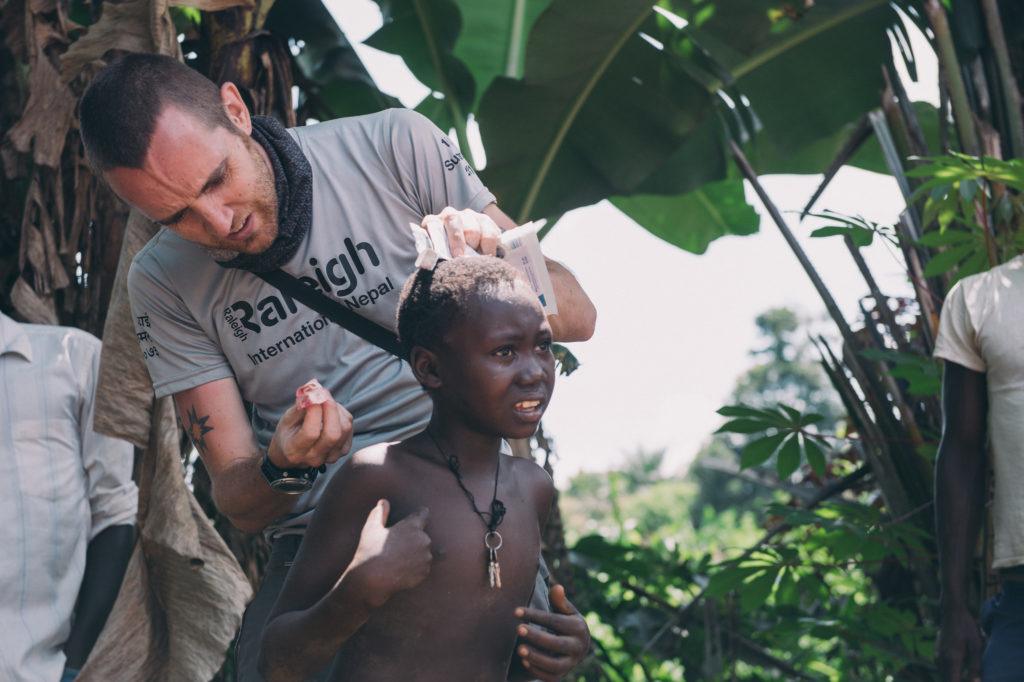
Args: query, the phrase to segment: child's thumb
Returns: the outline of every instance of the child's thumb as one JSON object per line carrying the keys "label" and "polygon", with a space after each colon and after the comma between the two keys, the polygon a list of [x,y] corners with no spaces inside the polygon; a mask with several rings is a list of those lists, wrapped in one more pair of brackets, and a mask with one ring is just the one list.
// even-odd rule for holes
{"label": "child's thumb", "polygon": [[577,610],[568,599],[563,586],[559,584],[556,584],[551,587],[549,594],[552,605],[557,612],[567,615],[575,615],[579,612]]}

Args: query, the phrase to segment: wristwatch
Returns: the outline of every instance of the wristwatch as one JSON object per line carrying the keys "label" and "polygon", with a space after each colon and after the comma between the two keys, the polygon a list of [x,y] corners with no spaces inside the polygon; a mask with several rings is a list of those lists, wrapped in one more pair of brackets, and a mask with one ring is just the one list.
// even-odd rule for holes
{"label": "wristwatch", "polygon": [[320,468],[303,468],[299,467],[287,469],[282,469],[271,463],[268,453],[264,452],[261,464],[261,472],[272,489],[288,494],[300,494],[309,490],[312,486],[321,470]]}

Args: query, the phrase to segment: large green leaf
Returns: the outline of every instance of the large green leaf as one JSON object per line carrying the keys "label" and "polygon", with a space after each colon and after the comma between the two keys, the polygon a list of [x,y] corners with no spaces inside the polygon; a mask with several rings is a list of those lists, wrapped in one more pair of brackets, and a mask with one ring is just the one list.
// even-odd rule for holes
{"label": "large green leaf", "polygon": [[[485,178],[504,209],[520,220],[554,216],[611,196],[635,198],[619,206],[653,232],[685,248],[702,251],[716,235],[750,233],[749,214],[730,206],[718,212],[724,220],[708,220],[698,195],[678,198],[675,207],[698,212],[671,218],[668,203],[654,195],[683,195],[728,177],[730,165],[721,139],[729,135],[745,141],[758,172],[820,172],[834,156],[861,115],[878,104],[882,65],[890,60],[886,28],[899,21],[886,0],[818,0],[812,4],[774,7],[757,0],[662,0],[658,4],[684,19],[687,25],[639,0],[593,0],[584,7],[575,0],[379,0],[386,25],[368,43],[403,56],[416,76],[441,96],[427,98],[419,108],[443,128],[454,127],[465,147],[465,117],[476,107],[489,160]],[[522,34],[514,28],[532,25],[521,79],[505,77]],[[873,144],[867,144],[852,162],[875,170],[883,168]],[[679,235],[688,228],[698,230],[692,239]]]}
{"label": "large green leaf", "polygon": [[275,4],[268,15],[266,26],[274,35],[285,41],[292,41],[303,46],[295,60],[298,70],[294,77],[300,88],[299,123],[310,117],[322,120],[370,113],[401,104],[379,90],[346,37],[320,0],[293,0]]}
{"label": "large green leaf", "polygon": [[454,55],[467,65],[474,79],[477,96],[473,108],[495,77],[502,75],[516,77],[522,73],[525,57],[527,37],[538,16],[550,4],[551,0],[456,0],[462,19],[462,28],[454,48]]}
{"label": "large green leaf", "polygon": [[661,239],[690,252],[700,254],[704,253],[712,240],[724,235],[747,235],[757,232],[759,224],[759,216],[745,201],[743,183],[738,180],[727,180],[707,184],[687,194],[675,196],[639,195],[612,198],[611,203]]}
{"label": "large green leaf", "polygon": [[655,168],[665,162],[704,119],[712,104],[704,87],[683,70],[673,67],[671,56],[641,37],[641,29],[648,34],[658,31],[650,2],[639,0],[591,0],[583,13],[575,0],[555,0],[535,24],[528,43],[524,79],[496,78],[481,102],[478,116],[488,156],[486,179],[506,210],[520,220],[556,214],[616,194],[631,194]]}
{"label": "large green leaf", "polygon": [[462,27],[462,16],[454,0],[378,0],[384,22],[382,27],[366,40],[366,44],[381,50],[400,55],[417,79],[440,96],[440,100],[429,96],[420,109],[443,129],[456,128],[464,153],[468,146],[465,142],[466,119],[475,99],[475,87],[473,77],[465,64],[452,53]]}
{"label": "large green leaf", "polygon": [[[747,99],[765,133],[755,138],[755,148],[761,140],[769,140],[783,153],[790,153],[806,144],[830,136],[878,104],[882,81],[881,66],[889,61],[890,48],[886,29],[898,20],[887,0],[819,0],[798,10],[773,11],[760,0],[725,0],[715,3],[715,13],[701,25],[687,28],[686,36],[711,54],[716,64],[734,80],[733,89]],[[731,83],[719,82],[715,86],[726,87]],[[734,106],[743,106],[742,97]]]}
{"label": "large green leaf", "polygon": [[[791,15],[775,14],[759,0],[734,0],[698,3],[676,0],[659,2],[690,23],[682,28],[639,3],[604,0],[588,3],[586,13],[572,0],[555,0],[537,21],[529,41],[523,80],[496,79],[485,94],[478,113],[489,162],[484,176],[506,210],[520,220],[555,215],[612,195],[616,204],[647,228],[671,242],[700,252],[712,236],[706,220],[666,220],[668,203],[651,195],[678,195],[727,178],[729,165],[721,140],[723,135],[754,137],[748,148],[760,172],[821,172],[842,145],[852,123],[878,103],[882,65],[890,59],[886,29],[897,17],[884,0],[821,0]],[[727,210],[720,215],[738,217],[739,223],[716,223],[715,234],[749,234],[749,213]],[[880,169],[877,154],[867,151],[862,165]],[[699,230],[691,239],[676,234],[687,229]],[[695,196],[679,203],[696,207]]]}

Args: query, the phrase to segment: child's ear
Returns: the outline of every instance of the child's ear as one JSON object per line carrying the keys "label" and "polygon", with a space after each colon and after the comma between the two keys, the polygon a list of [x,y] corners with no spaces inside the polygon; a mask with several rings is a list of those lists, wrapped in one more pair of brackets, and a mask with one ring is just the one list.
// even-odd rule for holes
{"label": "child's ear", "polygon": [[432,351],[426,348],[419,346],[414,346],[410,354],[410,364],[415,377],[424,388],[431,389],[437,389],[441,387],[442,383],[438,370],[438,360],[436,354]]}

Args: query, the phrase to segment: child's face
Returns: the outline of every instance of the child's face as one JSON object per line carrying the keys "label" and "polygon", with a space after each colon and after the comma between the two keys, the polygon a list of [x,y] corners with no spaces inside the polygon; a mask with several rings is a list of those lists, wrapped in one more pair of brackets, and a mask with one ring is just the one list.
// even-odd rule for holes
{"label": "child's face", "polygon": [[551,329],[535,296],[517,283],[515,290],[502,300],[476,299],[445,336],[439,353],[437,370],[442,386],[434,392],[434,401],[443,401],[445,407],[460,412],[472,428],[508,438],[526,438],[534,433],[550,400],[554,383],[554,358],[551,351]]}

